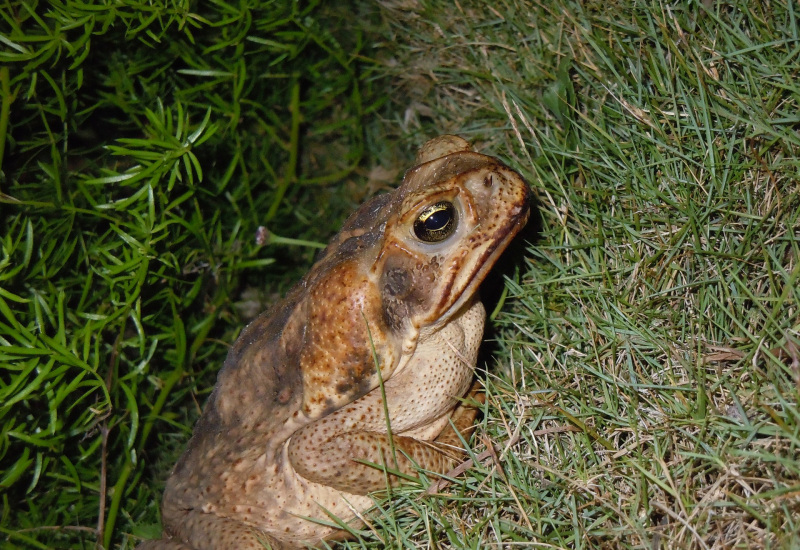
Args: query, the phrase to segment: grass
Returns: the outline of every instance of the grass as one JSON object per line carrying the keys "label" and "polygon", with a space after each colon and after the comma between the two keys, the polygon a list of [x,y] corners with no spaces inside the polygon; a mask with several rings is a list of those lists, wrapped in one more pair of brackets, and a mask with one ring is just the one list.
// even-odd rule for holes
{"label": "grass", "polygon": [[401,43],[396,59],[398,87],[407,93],[405,131],[458,131],[521,170],[538,192],[543,229],[526,256],[526,267],[510,285],[510,302],[494,322],[497,351],[486,378],[489,397],[482,428],[474,442],[476,454],[493,445],[496,451],[432,501],[418,491],[388,505],[379,521],[391,534],[377,535],[399,548],[556,547],[583,548],[794,548],[800,546],[800,480],[798,394],[800,390],[800,187],[798,180],[800,44],[795,6],[785,1],[759,5],[725,2],[668,5],[655,2],[531,3],[509,0],[489,7],[466,1],[445,12],[438,3],[416,4],[419,18],[399,9],[387,11],[395,39]]}
{"label": "grass", "polygon": [[[501,312],[491,321],[491,358],[480,366],[489,397],[473,443],[475,465],[432,496],[422,487],[407,487],[379,506],[353,548],[473,548],[496,547],[635,548],[800,548],[800,280],[800,42],[797,7],[791,2],[543,2],[462,0],[354,5],[355,19],[311,5],[308,12],[253,10],[217,2],[201,17],[170,3],[157,19],[135,9],[88,13],[76,2],[31,9],[19,1],[2,11],[3,162],[0,279],[0,474],[3,545],[37,548],[127,545],[156,533],[161,482],[186,440],[228,344],[244,322],[246,288],[280,292],[312,259],[288,244],[258,250],[252,237],[260,224],[284,237],[322,240],[335,226],[316,227],[315,220],[335,220],[407,165],[417,145],[436,133],[455,132],[524,173],[539,196],[540,231],[527,249]],[[134,50],[127,59],[111,47],[119,42]]]}

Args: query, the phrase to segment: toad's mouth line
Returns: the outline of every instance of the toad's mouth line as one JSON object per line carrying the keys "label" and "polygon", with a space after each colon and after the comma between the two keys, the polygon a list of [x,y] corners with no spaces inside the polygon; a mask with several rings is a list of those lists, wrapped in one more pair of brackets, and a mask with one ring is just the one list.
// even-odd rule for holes
{"label": "toad's mouth line", "polygon": [[436,311],[442,311],[448,303],[452,303],[438,319],[437,326],[445,323],[468,303],[477,298],[477,289],[494,266],[499,258],[526,223],[531,209],[523,209],[518,215],[509,218],[507,223],[496,233],[505,235],[501,238],[496,238],[491,245],[486,248],[474,264],[472,272],[465,278],[461,288],[456,290],[457,294],[450,293],[458,276],[451,278],[443,290],[441,299],[437,305]]}

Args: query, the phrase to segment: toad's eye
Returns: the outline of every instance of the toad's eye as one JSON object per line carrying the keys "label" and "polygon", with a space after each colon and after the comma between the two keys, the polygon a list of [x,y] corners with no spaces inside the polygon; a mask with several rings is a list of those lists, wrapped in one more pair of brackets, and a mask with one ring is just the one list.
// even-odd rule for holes
{"label": "toad's eye", "polygon": [[415,235],[423,242],[432,243],[443,241],[455,231],[457,223],[457,213],[453,204],[447,201],[441,201],[424,208],[415,221],[413,227]]}

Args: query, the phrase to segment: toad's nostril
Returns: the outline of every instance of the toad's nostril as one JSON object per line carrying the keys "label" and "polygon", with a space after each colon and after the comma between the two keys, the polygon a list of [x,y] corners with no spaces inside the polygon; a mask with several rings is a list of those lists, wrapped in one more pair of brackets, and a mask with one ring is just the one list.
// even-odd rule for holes
{"label": "toad's nostril", "polygon": [[483,183],[485,187],[492,187],[493,183],[493,175],[490,174],[484,178]]}

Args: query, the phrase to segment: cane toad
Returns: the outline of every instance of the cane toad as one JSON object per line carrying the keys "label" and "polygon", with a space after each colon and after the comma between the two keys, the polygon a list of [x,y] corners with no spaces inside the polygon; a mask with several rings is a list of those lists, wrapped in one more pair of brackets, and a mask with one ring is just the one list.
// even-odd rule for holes
{"label": "cane toad", "polygon": [[349,218],[310,271],[281,302],[247,326],[232,347],[187,448],[168,480],[162,506],[164,539],[145,543],[140,549],[229,549],[298,548],[339,537],[343,531],[305,519],[356,521],[354,511],[363,512],[373,504],[368,494],[398,480],[366,462],[414,475],[416,466],[438,474],[448,471],[459,458],[459,439],[450,426],[466,430],[474,421],[474,411],[461,402],[470,389],[486,313],[477,296],[478,285],[529,216],[529,188],[522,178],[495,158],[473,152],[467,142],[457,136],[443,136],[425,143],[399,188],[366,202]]}

